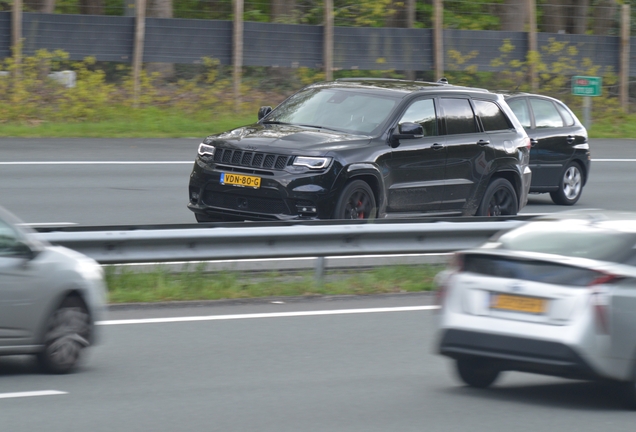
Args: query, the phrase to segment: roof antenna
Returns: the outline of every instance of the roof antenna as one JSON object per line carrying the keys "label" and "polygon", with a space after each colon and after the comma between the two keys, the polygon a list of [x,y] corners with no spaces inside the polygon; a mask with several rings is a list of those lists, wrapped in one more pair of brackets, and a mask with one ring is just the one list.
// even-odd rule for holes
{"label": "roof antenna", "polygon": [[449,83],[447,78],[446,77],[442,77],[436,82],[443,84],[447,84]]}

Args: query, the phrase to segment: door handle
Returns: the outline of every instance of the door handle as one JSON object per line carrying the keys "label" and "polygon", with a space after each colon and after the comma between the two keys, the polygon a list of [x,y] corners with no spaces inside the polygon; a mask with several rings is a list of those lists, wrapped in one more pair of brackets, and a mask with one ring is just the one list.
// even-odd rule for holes
{"label": "door handle", "polygon": [[534,138],[530,138],[530,142],[532,147],[533,147],[538,144],[538,140]]}
{"label": "door handle", "polygon": [[441,149],[445,147],[443,144],[438,143],[434,143],[431,147],[432,149],[437,150]]}
{"label": "door handle", "polygon": [[486,140],[480,139],[477,143],[478,145],[483,146],[488,145],[490,144],[490,140]]}
{"label": "door handle", "polygon": [[575,139],[575,137],[571,135],[569,135],[568,134],[567,139],[568,144],[570,144],[574,143]]}

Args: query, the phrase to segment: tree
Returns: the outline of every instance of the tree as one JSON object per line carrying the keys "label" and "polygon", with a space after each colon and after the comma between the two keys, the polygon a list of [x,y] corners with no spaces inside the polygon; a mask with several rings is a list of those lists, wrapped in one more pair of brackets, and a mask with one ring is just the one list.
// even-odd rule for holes
{"label": "tree", "polygon": [[55,0],[26,0],[24,3],[25,10],[28,11],[46,13],[53,13],[55,6]]}
{"label": "tree", "polygon": [[[172,0],[148,0],[147,7],[147,17],[156,18],[173,18],[173,4]],[[175,76],[175,67],[173,63],[147,63],[145,68],[148,73],[158,73],[161,79],[169,79]]]}
{"label": "tree", "polygon": [[80,0],[79,3],[80,14],[99,15],[104,15],[104,4],[103,0]]}
{"label": "tree", "polygon": [[296,21],[297,7],[296,0],[271,0],[270,7],[270,22],[277,22],[292,23]]}
{"label": "tree", "polygon": [[616,16],[618,5],[616,0],[599,0],[594,10],[593,21],[593,34],[598,35],[606,35],[610,33],[610,31],[616,28]]}
{"label": "tree", "polygon": [[505,0],[500,8],[501,29],[505,31],[523,31],[527,18],[528,13],[527,8],[527,0]]}
{"label": "tree", "polygon": [[585,34],[587,29],[588,11],[590,3],[589,0],[550,0],[547,4],[543,5],[543,21],[542,30],[551,33],[556,33]]}

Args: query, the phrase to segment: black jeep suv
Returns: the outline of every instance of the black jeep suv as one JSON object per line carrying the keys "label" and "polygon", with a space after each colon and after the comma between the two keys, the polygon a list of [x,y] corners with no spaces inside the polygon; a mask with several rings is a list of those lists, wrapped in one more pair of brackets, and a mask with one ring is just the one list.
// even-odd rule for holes
{"label": "black jeep suv", "polygon": [[200,144],[189,184],[189,206],[199,222],[230,220],[354,219],[445,215],[514,215],[526,204],[531,177],[528,165],[530,144],[529,138],[502,96],[485,90],[450,85],[443,81],[435,83],[381,79],[343,79],[306,86],[272,110],[269,106],[260,108],[257,123],[208,137]]}

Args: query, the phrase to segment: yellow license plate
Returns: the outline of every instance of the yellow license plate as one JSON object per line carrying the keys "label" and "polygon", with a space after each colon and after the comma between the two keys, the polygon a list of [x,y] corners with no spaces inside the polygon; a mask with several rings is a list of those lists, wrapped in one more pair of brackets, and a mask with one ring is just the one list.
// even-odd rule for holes
{"label": "yellow license plate", "polygon": [[529,313],[538,314],[544,313],[545,309],[545,300],[543,299],[521,296],[500,294],[495,296],[494,301],[491,306],[494,309],[506,310]]}
{"label": "yellow license plate", "polygon": [[260,177],[241,175],[229,173],[221,173],[220,182],[222,184],[232,185],[246,187],[256,188],[260,188],[261,183],[261,179]]}

